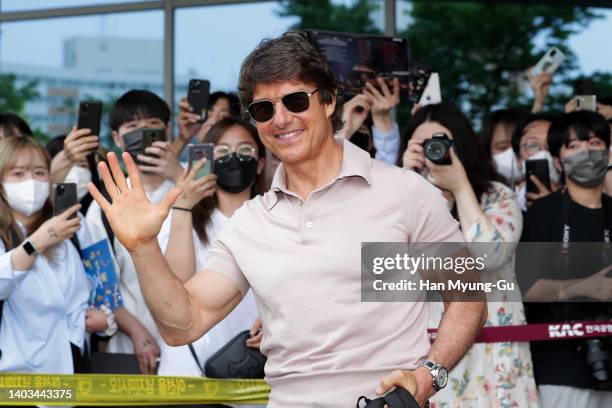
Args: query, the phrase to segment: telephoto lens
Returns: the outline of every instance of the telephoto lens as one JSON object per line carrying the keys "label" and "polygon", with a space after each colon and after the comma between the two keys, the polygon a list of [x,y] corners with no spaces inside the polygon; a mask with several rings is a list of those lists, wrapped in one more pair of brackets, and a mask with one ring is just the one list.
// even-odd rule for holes
{"label": "telephoto lens", "polygon": [[445,133],[434,133],[431,139],[426,140],[423,144],[423,146],[426,158],[432,162],[439,165],[448,165],[452,164],[450,156],[451,141]]}
{"label": "telephoto lens", "polygon": [[596,388],[603,391],[608,391],[612,390],[612,380],[610,366],[610,359],[607,345],[600,338],[586,339],[584,348],[586,354],[585,361],[595,383]]}

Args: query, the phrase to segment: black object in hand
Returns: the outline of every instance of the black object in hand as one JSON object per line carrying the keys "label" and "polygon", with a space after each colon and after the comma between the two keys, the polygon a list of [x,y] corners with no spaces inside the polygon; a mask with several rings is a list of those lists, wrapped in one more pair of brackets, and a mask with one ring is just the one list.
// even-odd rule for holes
{"label": "black object in hand", "polygon": [[384,408],[386,404],[390,408],[420,408],[417,402],[409,392],[403,388],[397,387],[395,390],[382,397],[371,400],[363,396],[359,397],[356,408],[360,408],[359,405],[362,400],[364,400],[366,404],[363,408]]}
{"label": "black object in hand", "polygon": [[423,145],[425,156],[432,162],[439,165],[449,165],[452,163],[450,157],[451,141],[445,133],[434,133],[431,139],[426,140]]}

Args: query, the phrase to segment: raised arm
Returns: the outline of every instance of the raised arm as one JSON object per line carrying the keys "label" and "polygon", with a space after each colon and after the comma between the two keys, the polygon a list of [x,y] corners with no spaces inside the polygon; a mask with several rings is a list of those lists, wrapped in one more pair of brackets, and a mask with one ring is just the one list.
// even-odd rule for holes
{"label": "raised arm", "polygon": [[143,296],[163,338],[170,345],[179,345],[188,343],[200,337],[225,316],[239,303],[241,296],[239,288],[229,279],[213,271],[202,271],[184,285],[173,273],[161,251],[157,239],[162,224],[181,191],[178,187],[170,191],[159,204],[153,205],[147,198],[140,178],[140,174],[131,156],[127,153],[122,154],[132,186],[128,188],[126,179],[121,170],[117,156],[113,153],[108,153],[109,169],[105,163],[99,163],[99,172],[112,201],[111,205],[93,184],[89,184],[89,190],[104,212],[117,238],[130,253],[136,269]]}

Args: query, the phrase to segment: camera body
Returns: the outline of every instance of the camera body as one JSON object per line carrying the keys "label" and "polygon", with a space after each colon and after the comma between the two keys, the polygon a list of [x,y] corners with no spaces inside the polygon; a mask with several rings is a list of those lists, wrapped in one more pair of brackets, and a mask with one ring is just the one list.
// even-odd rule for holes
{"label": "camera body", "polygon": [[432,138],[425,141],[423,143],[424,152],[427,159],[436,164],[441,165],[449,165],[452,163],[450,155],[450,149],[453,144],[451,139],[444,133],[439,132],[433,134]]}

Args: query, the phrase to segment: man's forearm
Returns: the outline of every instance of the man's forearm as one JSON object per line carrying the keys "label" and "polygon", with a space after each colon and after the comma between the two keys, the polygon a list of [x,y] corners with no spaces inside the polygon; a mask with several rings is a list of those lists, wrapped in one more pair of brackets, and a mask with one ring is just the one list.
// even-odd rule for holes
{"label": "man's forearm", "polygon": [[158,242],[155,240],[141,246],[135,251],[130,253],[135,266],[143,296],[150,312],[156,322],[161,335],[166,339],[171,338],[175,339],[191,337],[194,326],[193,316],[198,313],[194,309],[190,296],[183,284],[173,273],[161,251]]}
{"label": "man's forearm", "polygon": [[428,358],[441,364],[449,370],[454,367],[471,347],[476,336],[485,322],[487,317],[487,310],[485,302],[449,302],[447,306],[437,332],[436,339],[431,348]]}

